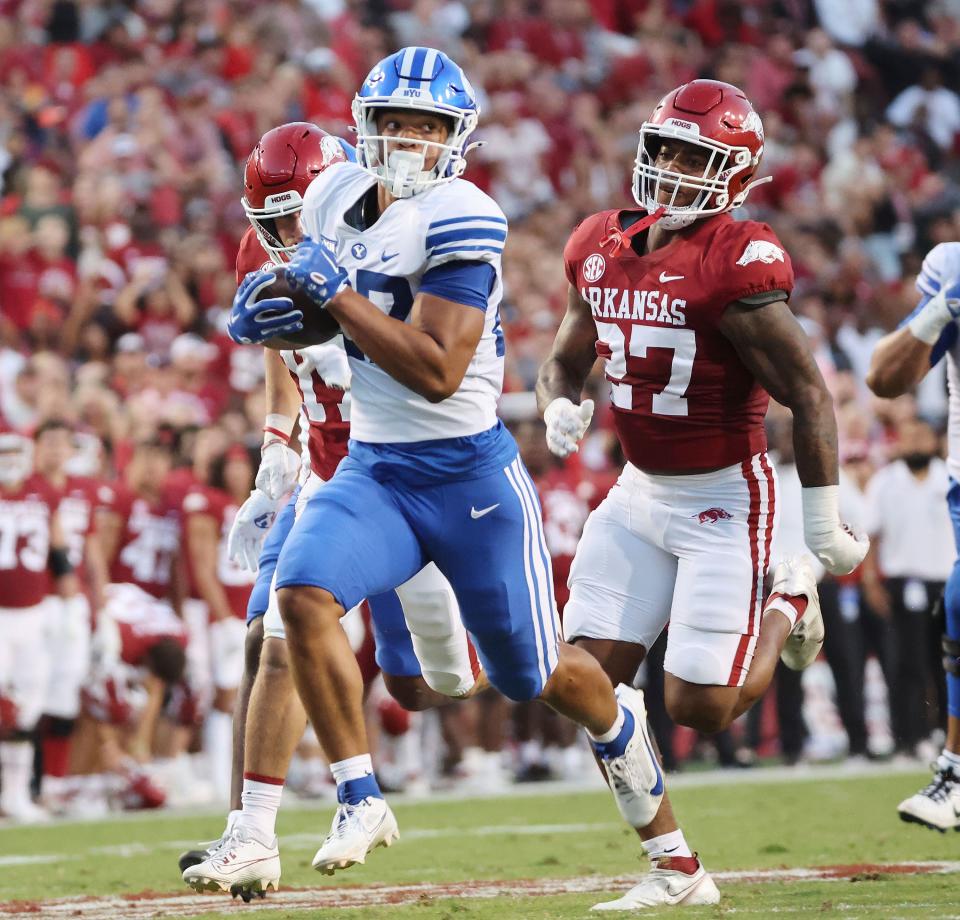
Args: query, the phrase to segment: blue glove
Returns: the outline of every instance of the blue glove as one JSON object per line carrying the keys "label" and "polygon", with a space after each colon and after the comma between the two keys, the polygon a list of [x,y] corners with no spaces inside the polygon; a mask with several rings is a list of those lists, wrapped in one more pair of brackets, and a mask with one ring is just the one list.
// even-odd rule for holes
{"label": "blue glove", "polygon": [[294,309],[292,300],[287,297],[269,298],[256,302],[259,291],[276,281],[276,275],[271,271],[258,270],[247,274],[236,292],[227,326],[227,332],[232,340],[241,344],[258,344],[275,337],[303,330],[303,311]]}
{"label": "blue glove", "polygon": [[298,246],[294,255],[287,266],[287,273],[292,289],[302,289],[318,306],[323,307],[341,290],[348,285],[348,273],[337,263],[335,255],[323,244],[306,237]]}

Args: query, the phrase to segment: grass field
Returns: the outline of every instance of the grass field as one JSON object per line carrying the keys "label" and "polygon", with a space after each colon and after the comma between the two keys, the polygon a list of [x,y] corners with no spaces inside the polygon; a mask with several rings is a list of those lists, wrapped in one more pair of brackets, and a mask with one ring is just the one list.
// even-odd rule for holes
{"label": "grass field", "polygon": [[[285,807],[278,824],[284,861],[281,892],[249,907],[224,895],[194,895],[181,884],[175,864],[178,851],[220,832],[219,817],[168,814],[42,827],[0,829],[0,916],[106,918],[187,917],[220,918],[267,909],[271,918],[427,920],[540,920],[589,916],[589,906],[623,891],[644,866],[635,836],[621,825],[611,799],[603,792],[554,791],[547,795],[394,804],[403,839],[389,850],[379,850],[367,864],[328,879],[310,870],[309,861],[328,827],[332,808]],[[845,918],[960,917],[960,834],[941,835],[897,820],[895,804],[925,781],[924,774],[802,776],[772,782],[759,775],[735,774],[743,782],[712,782],[674,789],[674,801],[689,840],[717,876],[725,899],[719,907],[683,909],[682,917],[813,915]],[[797,873],[814,866],[835,868]]]}

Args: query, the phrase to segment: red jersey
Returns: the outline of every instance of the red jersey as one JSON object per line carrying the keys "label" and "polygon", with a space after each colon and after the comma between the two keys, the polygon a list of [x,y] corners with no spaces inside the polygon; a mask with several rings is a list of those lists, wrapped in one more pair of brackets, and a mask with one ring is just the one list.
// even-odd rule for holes
{"label": "red jersey", "polygon": [[157,598],[165,598],[169,595],[171,563],[180,546],[180,509],[166,495],[154,504],[138,496],[124,485],[119,484],[115,487],[115,497],[110,509],[122,519],[121,535],[114,559],[110,561],[110,579],[112,583],[131,583]]}
{"label": "red jersey", "polygon": [[[327,385],[305,356],[298,351],[283,351],[281,355],[300,394],[309,423],[308,446],[312,471],[324,480],[330,479],[341,461],[347,454],[347,444],[349,437],[349,393]],[[247,273],[264,268],[269,269],[275,267],[262,247],[253,228],[249,227],[242,239],[236,262],[237,281],[238,285]]]}
{"label": "red jersey", "polygon": [[545,539],[551,556],[555,598],[560,612],[569,598],[567,583],[572,562],[585,524],[590,512],[603,497],[591,482],[583,478],[576,469],[569,465],[554,468],[545,474],[534,478],[541,505]]}
{"label": "red jersey", "polygon": [[100,508],[110,508],[114,500],[114,490],[112,486],[87,477],[69,476],[61,494],[58,512],[58,518],[70,563],[76,571],[81,572],[85,559],[86,538],[94,531],[96,511]]}
{"label": "red jersey", "polygon": [[[248,600],[257,574],[238,566],[230,559],[228,551],[228,535],[239,507],[227,492],[210,487],[197,487],[185,496],[182,507],[185,521],[192,516],[205,515],[212,516],[217,524],[219,535],[217,559],[217,577],[225,592],[234,616],[245,620]],[[192,553],[187,539],[187,562],[191,584],[196,585],[192,562]],[[194,586],[192,593],[198,597],[197,590]],[[190,533],[185,527],[185,534]]]}
{"label": "red jersey", "polygon": [[721,468],[741,462],[767,447],[763,423],[769,398],[718,326],[727,306],[744,297],[780,290],[789,295],[794,284],[791,260],[768,225],[752,221],[735,221],[727,214],[695,222],[660,249],[640,257],[628,244],[613,257],[610,245],[602,245],[612,229],[620,229],[620,211],[604,211],[585,219],[573,232],[564,251],[567,278],[589,305],[597,327],[597,354],[606,360],[606,377],[610,381],[614,423],[627,459],[641,469],[673,473],[686,473]]}
{"label": "red jersey", "polygon": [[51,592],[52,581],[48,565],[51,534],[51,522],[59,501],[59,496],[46,480],[35,474],[11,491],[0,490],[0,608],[27,608],[36,606]]}

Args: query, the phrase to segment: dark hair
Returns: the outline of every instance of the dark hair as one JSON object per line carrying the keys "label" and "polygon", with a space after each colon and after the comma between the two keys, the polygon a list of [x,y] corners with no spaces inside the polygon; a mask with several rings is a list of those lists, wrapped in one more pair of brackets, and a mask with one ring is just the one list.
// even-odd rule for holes
{"label": "dark hair", "polygon": [[164,636],[150,646],[146,653],[144,661],[149,670],[157,677],[168,684],[173,684],[180,680],[183,675],[186,664],[186,655],[183,647],[174,637]]}
{"label": "dark hair", "polygon": [[60,418],[50,418],[45,420],[38,426],[34,432],[34,440],[38,441],[47,431],[62,430],[72,433],[74,428],[64,419]]}

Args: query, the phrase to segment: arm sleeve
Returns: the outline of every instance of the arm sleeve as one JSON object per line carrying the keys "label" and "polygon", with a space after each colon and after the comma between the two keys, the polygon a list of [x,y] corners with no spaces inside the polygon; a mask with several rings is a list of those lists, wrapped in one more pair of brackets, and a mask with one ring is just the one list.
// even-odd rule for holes
{"label": "arm sleeve", "polygon": [[485,312],[489,303],[489,298],[496,282],[496,271],[493,265],[486,262],[466,261],[457,260],[444,263],[427,271],[420,284],[419,292],[431,294],[453,302],[475,307]]}

